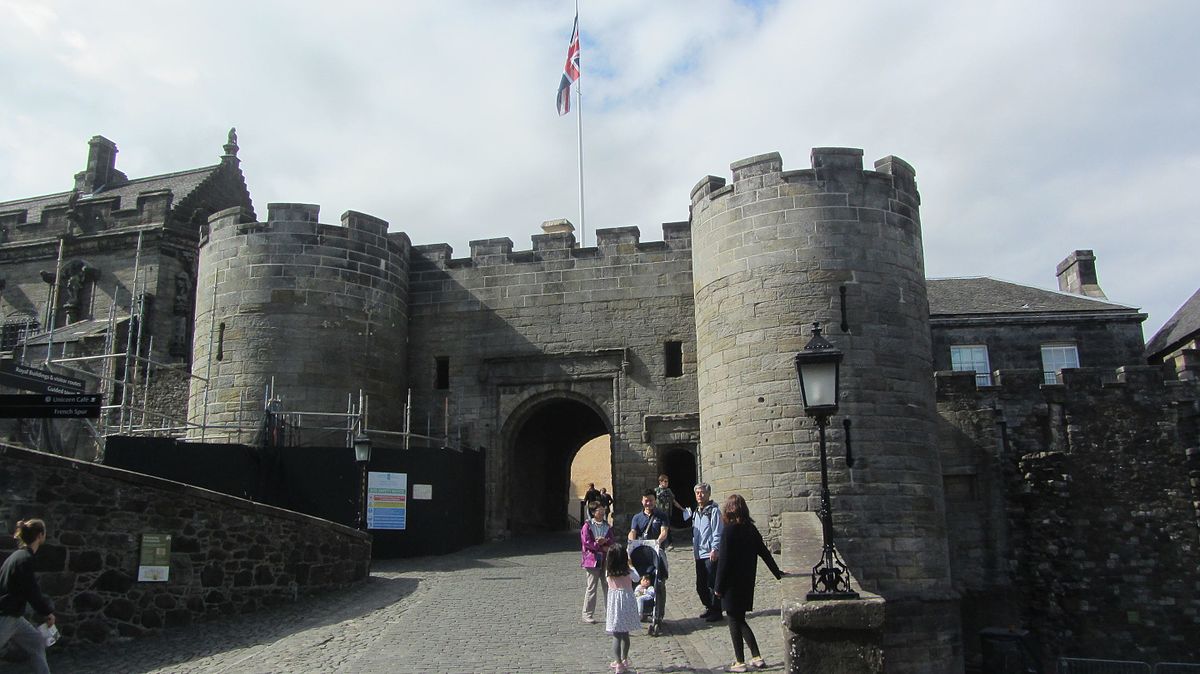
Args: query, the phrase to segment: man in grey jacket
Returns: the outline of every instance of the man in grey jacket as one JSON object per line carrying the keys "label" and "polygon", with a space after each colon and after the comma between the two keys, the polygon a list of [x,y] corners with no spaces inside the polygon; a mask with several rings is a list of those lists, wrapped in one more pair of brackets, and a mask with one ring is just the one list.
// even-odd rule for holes
{"label": "man in grey jacket", "polygon": [[693,490],[698,504],[693,519],[693,546],[696,574],[696,592],[706,610],[699,616],[709,622],[714,622],[722,619],[721,603],[713,597],[713,586],[716,574],[717,552],[720,543],[723,526],[719,507],[711,501],[711,486],[706,483],[698,483]]}

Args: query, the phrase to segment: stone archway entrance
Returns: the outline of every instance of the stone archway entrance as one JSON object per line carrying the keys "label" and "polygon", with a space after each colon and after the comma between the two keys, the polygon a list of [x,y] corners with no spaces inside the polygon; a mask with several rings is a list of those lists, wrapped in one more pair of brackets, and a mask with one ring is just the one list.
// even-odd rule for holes
{"label": "stone archway entrance", "polygon": [[572,461],[581,447],[594,438],[611,433],[607,419],[588,401],[580,396],[564,392],[548,394],[529,403],[514,417],[505,450],[506,454],[508,496],[506,503],[508,529],[514,533],[560,530],[569,526],[564,505],[569,497],[570,473]]}

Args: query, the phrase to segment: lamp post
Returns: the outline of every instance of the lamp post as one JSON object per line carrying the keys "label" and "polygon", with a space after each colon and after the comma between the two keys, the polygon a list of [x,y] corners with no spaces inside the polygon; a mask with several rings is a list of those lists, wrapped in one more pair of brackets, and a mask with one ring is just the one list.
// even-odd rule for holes
{"label": "lamp post", "polygon": [[363,531],[367,530],[366,509],[367,469],[370,460],[372,448],[372,441],[366,433],[360,432],[353,439],[353,447],[355,454],[355,459],[359,467],[359,478],[357,505],[357,517],[358,529]]}
{"label": "lamp post", "polygon": [[826,429],[830,416],[837,413],[840,382],[840,363],[844,355],[822,336],[819,323],[813,323],[812,339],[795,358],[796,366],[806,415],[814,418],[818,427],[821,475],[821,503],[819,515],[822,524],[823,548],[820,561],[811,568],[811,590],[807,595],[807,600],[825,600],[858,599],[859,595],[851,589],[849,571],[835,548],[832,509],[828,483],[828,463],[826,449]]}

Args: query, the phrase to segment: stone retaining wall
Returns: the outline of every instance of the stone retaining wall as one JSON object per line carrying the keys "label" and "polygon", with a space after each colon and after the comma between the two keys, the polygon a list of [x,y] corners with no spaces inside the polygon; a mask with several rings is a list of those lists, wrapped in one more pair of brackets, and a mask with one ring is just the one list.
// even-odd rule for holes
{"label": "stone retaining wall", "polygon": [[[182,626],[217,615],[244,613],[310,593],[343,587],[368,577],[371,541],[364,533],[320,519],[141,474],[27,450],[0,447],[0,520],[9,533],[18,519],[40,517],[47,522],[48,538],[36,556],[41,589],[54,601],[59,626],[65,638],[101,642],[118,637],[137,637],[164,627]],[[168,582],[138,582],[141,536],[147,533],[171,535],[170,575]],[[0,556],[6,557],[16,544],[7,534],[0,539]]]}
{"label": "stone retaining wall", "polygon": [[1200,468],[1195,461],[1200,415],[1200,388],[1191,382],[1162,381],[1159,367],[1118,368],[1115,383],[1102,383],[1111,373],[1090,369],[1063,370],[1063,384],[1041,385],[1041,370],[999,371],[998,385],[976,389],[973,373],[938,373],[937,388],[943,428],[943,465],[955,517],[950,520],[955,590],[963,593],[964,621],[973,642],[980,628],[1019,625],[1032,631],[1040,643],[1045,663],[1058,656],[1155,661],[1200,661],[1196,639],[1185,636],[1200,630],[1200,492],[1188,474]]}

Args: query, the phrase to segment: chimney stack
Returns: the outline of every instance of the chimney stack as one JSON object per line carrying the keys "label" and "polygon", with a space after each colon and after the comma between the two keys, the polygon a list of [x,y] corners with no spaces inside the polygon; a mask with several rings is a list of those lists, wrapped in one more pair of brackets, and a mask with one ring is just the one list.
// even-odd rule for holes
{"label": "chimney stack", "polygon": [[1076,250],[1057,265],[1057,275],[1060,291],[1100,299],[1108,299],[1098,284],[1095,262],[1095,256],[1092,250]]}
{"label": "chimney stack", "polygon": [[90,139],[87,165],[85,171],[75,174],[75,189],[83,194],[92,194],[106,186],[113,186],[123,184],[127,179],[123,173],[115,169],[116,155],[118,151],[114,142],[102,136],[97,135]]}

